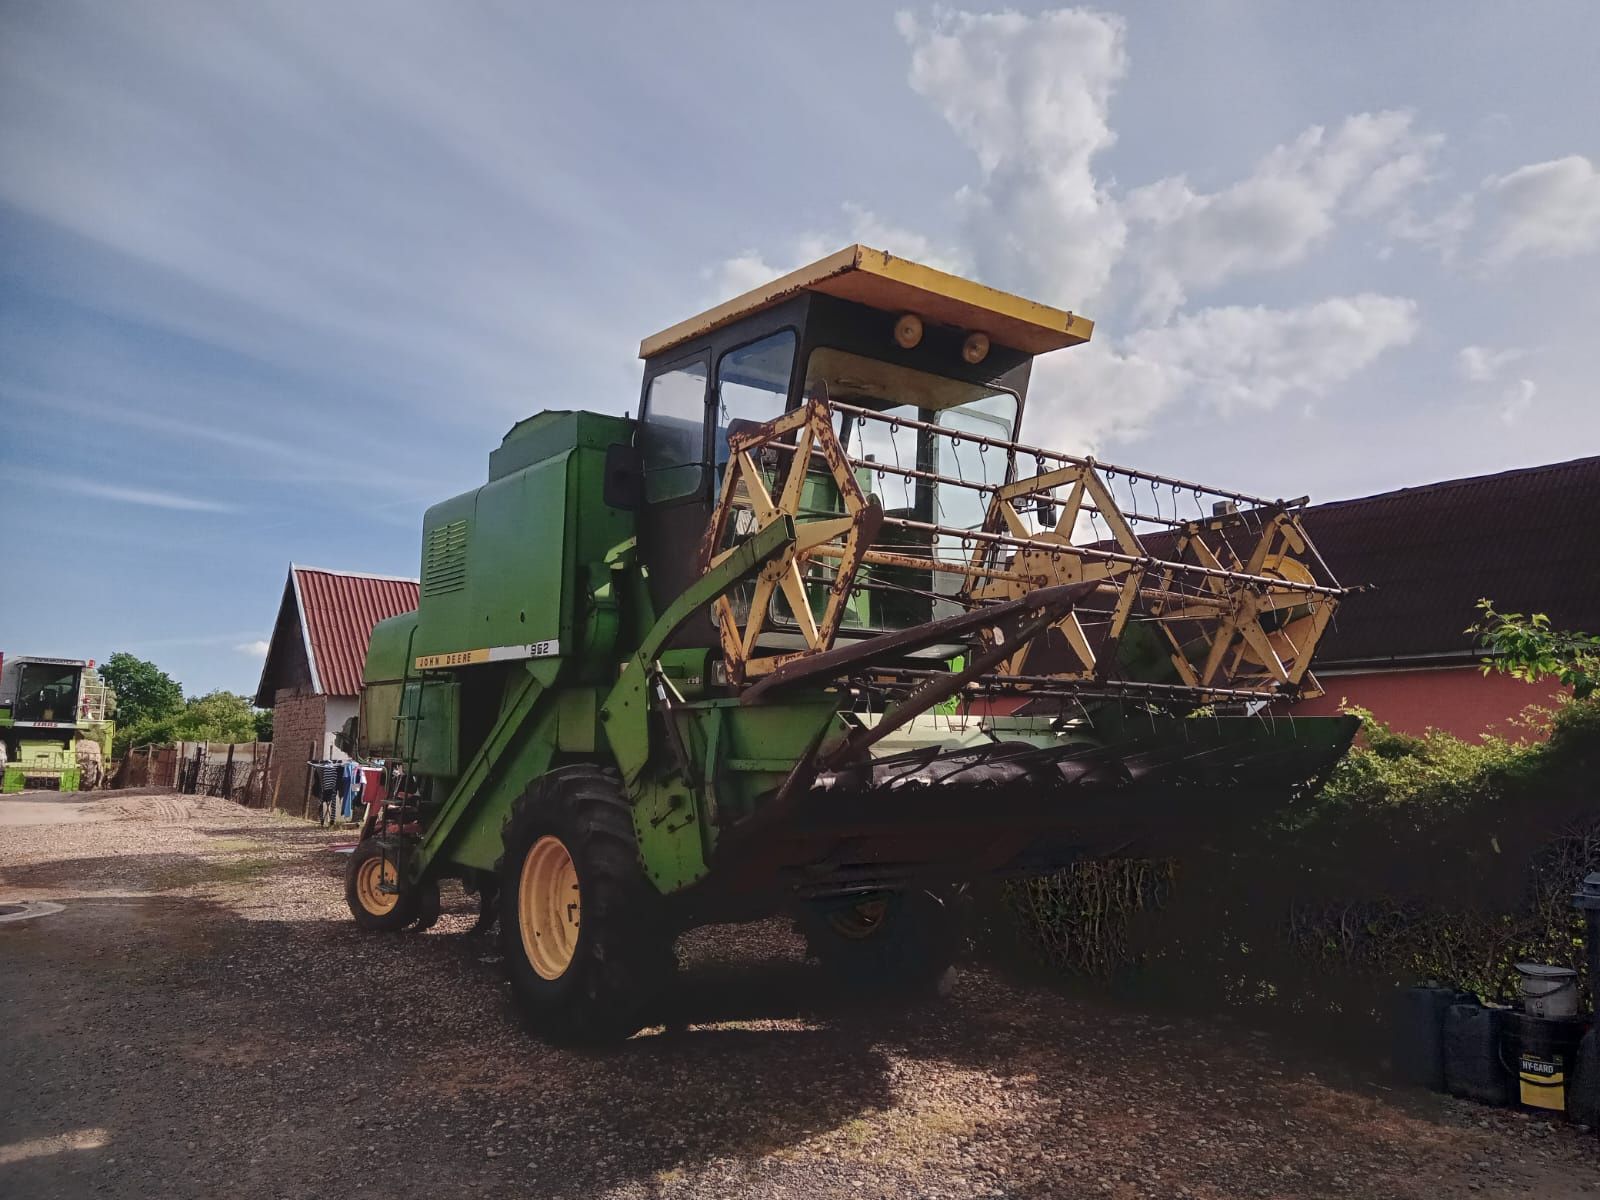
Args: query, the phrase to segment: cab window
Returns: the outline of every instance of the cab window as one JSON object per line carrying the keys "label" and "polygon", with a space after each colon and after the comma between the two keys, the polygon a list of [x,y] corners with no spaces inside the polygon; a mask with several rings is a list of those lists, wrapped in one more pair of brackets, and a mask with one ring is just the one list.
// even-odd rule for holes
{"label": "cab window", "polygon": [[81,667],[32,663],[21,666],[17,697],[13,715],[15,720],[72,723],[77,720],[76,703]]}
{"label": "cab window", "polygon": [[714,460],[719,480],[729,456],[728,441],[730,434],[750,425],[764,423],[782,415],[786,408],[795,349],[794,331],[785,330],[725,353],[719,361],[717,376],[717,407],[714,440]]}
{"label": "cab window", "polygon": [[644,494],[647,502],[659,502],[687,496],[700,490],[703,480],[704,446],[709,367],[707,356],[664,371],[653,378],[648,391],[641,423],[640,443],[644,473]]}

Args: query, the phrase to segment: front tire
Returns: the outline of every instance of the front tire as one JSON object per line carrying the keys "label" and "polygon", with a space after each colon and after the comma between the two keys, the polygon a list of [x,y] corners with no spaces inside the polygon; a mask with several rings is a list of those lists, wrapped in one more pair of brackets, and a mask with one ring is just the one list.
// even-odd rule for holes
{"label": "front tire", "polygon": [[628,799],[615,772],[584,764],[560,769],[535,780],[515,804],[505,830],[499,878],[500,940],[514,999],[529,1029],[539,1036],[556,1043],[602,1044],[625,1039],[650,1023],[673,969],[672,938],[663,918],[661,898],[641,871]]}
{"label": "front tire", "polygon": [[[391,845],[386,849],[379,839],[370,838],[359,843],[347,862],[345,888],[347,904],[358,926],[370,932],[399,932],[417,917],[417,891],[405,887],[397,849]],[[400,886],[399,892],[383,891],[384,886]]]}
{"label": "front tire", "polygon": [[957,897],[943,897],[927,890],[911,889],[856,898],[812,901],[802,910],[800,923],[810,954],[820,960],[823,969],[844,985],[863,994],[909,998],[938,994],[946,984],[961,941]]}

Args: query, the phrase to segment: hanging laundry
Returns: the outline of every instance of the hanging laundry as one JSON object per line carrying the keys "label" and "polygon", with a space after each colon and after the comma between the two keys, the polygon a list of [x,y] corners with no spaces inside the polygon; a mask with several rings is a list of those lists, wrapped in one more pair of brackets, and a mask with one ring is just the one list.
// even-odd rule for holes
{"label": "hanging laundry", "polygon": [[341,818],[345,820],[353,819],[354,805],[359,802],[364,786],[365,778],[361,766],[352,759],[339,765],[338,790]]}

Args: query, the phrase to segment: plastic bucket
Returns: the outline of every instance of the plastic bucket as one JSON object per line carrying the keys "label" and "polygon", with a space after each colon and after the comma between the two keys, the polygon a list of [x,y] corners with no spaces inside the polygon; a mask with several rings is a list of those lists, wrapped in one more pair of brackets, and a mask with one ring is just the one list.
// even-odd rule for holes
{"label": "plastic bucket", "polygon": [[1578,1008],[1578,973],[1567,967],[1530,963],[1517,963],[1514,967],[1521,977],[1522,1009],[1529,1015],[1540,1018],[1557,1019],[1576,1016]]}

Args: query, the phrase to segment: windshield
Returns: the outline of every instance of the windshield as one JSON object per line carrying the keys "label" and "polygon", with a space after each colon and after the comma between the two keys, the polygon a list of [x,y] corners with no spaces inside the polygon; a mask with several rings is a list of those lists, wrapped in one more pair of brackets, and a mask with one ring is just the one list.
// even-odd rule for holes
{"label": "windshield", "polygon": [[[1014,393],[986,385],[939,376],[829,348],[815,350],[808,361],[805,392],[888,415],[1003,441],[1013,439],[1019,403]],[[839,437],[848,455],[893,467],[960,478],[976,484],[997,484],[1006,481],[1010,458],[1004,451],[934,435],[930,432],[839,414]],[[937,483],[886,469],[865,483],[877,494],[886,511],[931,523],[974,529],[983,521],[983,502],[975,488],[938,487]]]}
{"label": "windshield", "polygon": [[[908,425],[897,425],[840,412],[836,429],[846,454],[857,461],[855,475],[864,492],[876,496],[887,517],[967,531],[983,525],[988,499],[978,488],[941,485],[934,475],[992,487],[1008,481],[1012,458],[1007,450],[971,441],[970,434],[1008,443],[1014,437],[1020,403],[1014,393],[984,384],[940,376],[830,348],[818,348],[807,360],[805,394],[966,435],[957,440]],[[844,620],[845,627],[901,628],[957,611],[956,607],[936,599],[958,591],[963,577],[950,572],[881,563],[864,568],[861,588]],[[874,546],[889,553],[917,559],[963,557],[959,534],[927,531],[887,523]],[[840,509],[832,488],[807,489],[815,515]],[[775,615],[787,619],[787,609],[780,598]],[[825,588],[817,588],[819,602],[825,599]]]}
{"label": "windshield", "polygon": [[13,719],[19,721],[36,721],[70,723],[76,722],[76,701],[81,667],[36,663],[27,663],[20,666],[17,700]]}

